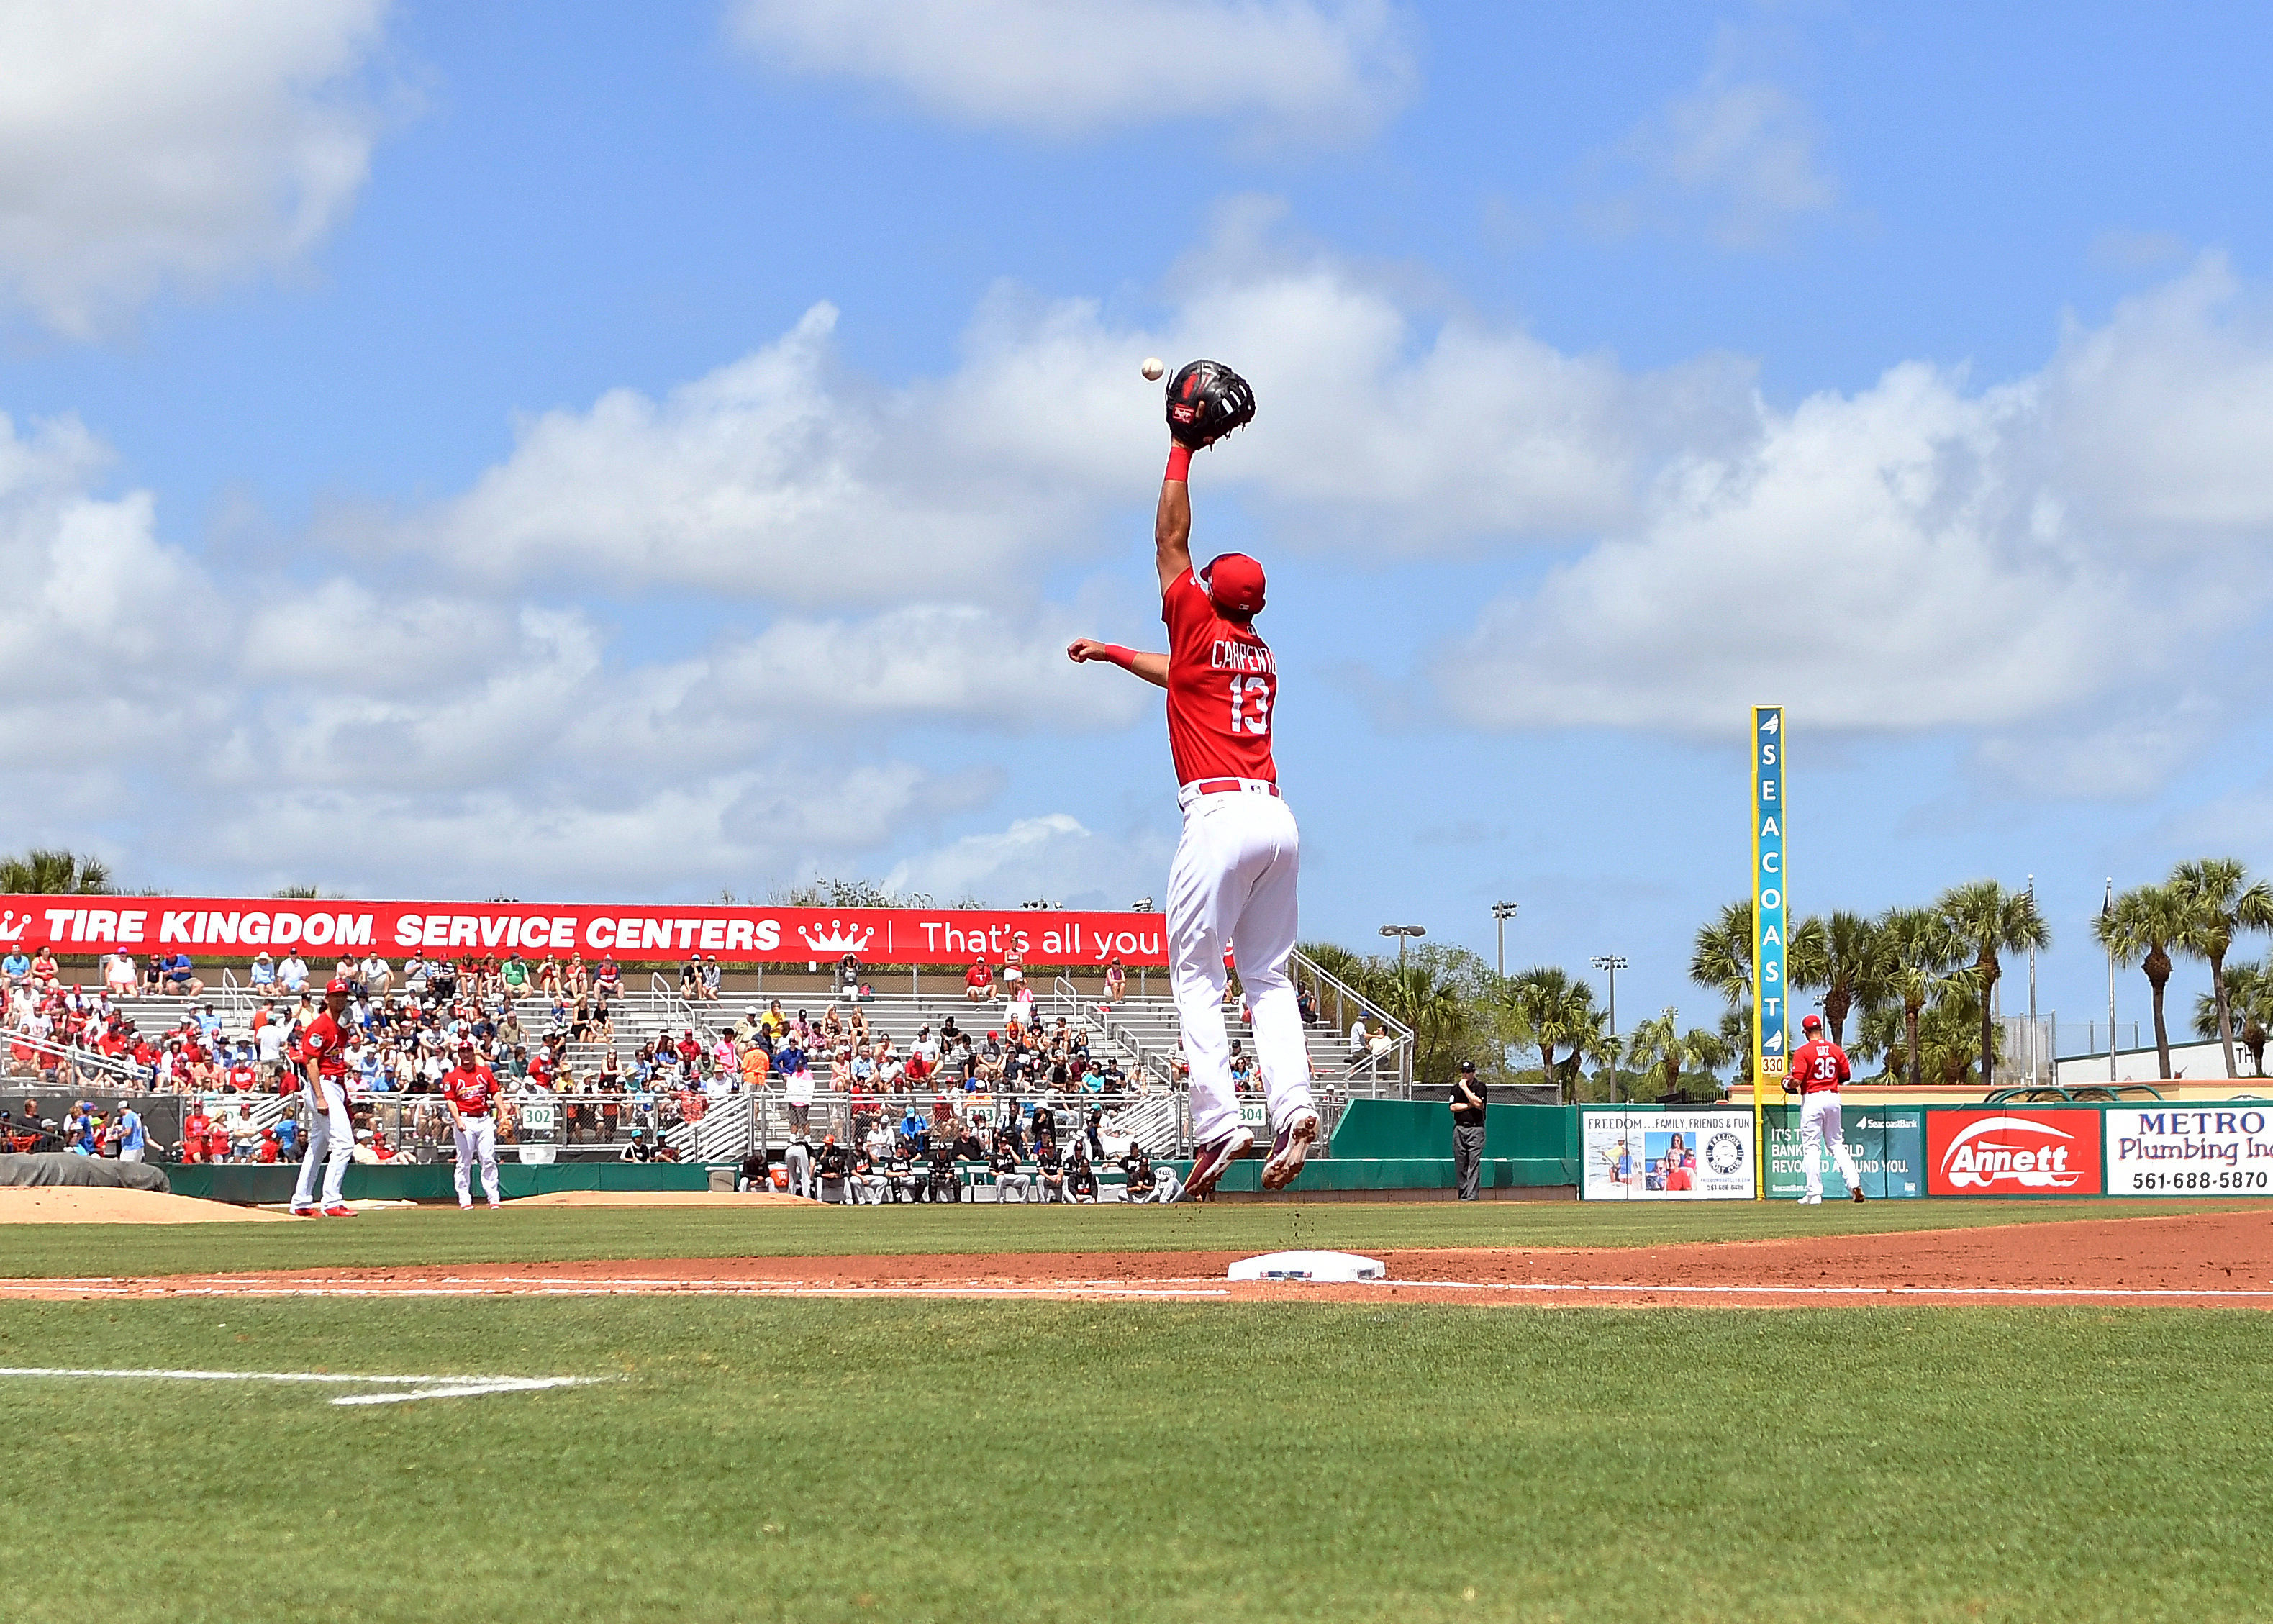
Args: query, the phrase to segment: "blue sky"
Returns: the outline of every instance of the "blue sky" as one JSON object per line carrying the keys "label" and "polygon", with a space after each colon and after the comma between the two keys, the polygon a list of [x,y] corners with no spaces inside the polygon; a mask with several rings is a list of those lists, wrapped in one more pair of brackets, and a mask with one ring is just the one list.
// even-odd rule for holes
{"label": "blue sky", "polygon": [[1255,379],[1260,417],[1196,470],[1197,550],[1252,549],[1273,572],[1268,634],[1287,673],[1279,761],[1306,833],[1306,930],[1363,946],[1392,918],[1489,952],[1491,900],[1519,899],[1512,960],[1627,955],[1620,1013],[1713,1011],[1680,974],[1696,923],[1744,887],[1744,706],[1791,707],[1794,905],[1879,909],[1977,876],[2037,880],[2057,934],[2041,1000],[2079,1020],[2104,1009],[2087,923],[2101,892],[2212,852],[2268,866],[2264,620],[2273,602],[2273,341],[2262,11],[1404,4],[1381,0],[723,0],[645,7],[210,0],[158,10],[11,7],[1,31],[0,211],[0,650],[16,786],[0,841],[101,850],[131,882],[226,892],[302,881],[379,894],[695,898],[856,871],[933,891],[1118,905],[1159,889],[1176,823],[1156,706],[1119,673],[1069,667],[1056,650],[1076,631],[1156,642],[1146,525],[1163,435],[1140,358],[1217,354]]}

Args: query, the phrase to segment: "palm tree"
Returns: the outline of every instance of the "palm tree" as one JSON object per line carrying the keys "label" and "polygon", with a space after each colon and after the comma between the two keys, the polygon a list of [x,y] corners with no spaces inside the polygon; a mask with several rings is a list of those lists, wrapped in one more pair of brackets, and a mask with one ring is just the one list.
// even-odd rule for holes
{"label": "palm tree", "polygon": [[1753,906],[1749,898],[1724,905],[1717,917],[1697,932],[1689,974],[1692,981],[1719,993],[1732,1008],[1741,1006],[1752,992],[1754,971]]}
{"label": "palm tree", "polygon": [[1669,1008],[1657,1017],[1637,1023],[1626,1045],[1626,1062],[1639,1075],[1655,1070],[1662,1085],[1656,1092],[1662,1097],[1677,1094],[1684,1071],[1712,1071],[1729,1060],[1732,1047],[1720,1034],[1703,1028],[1692,1028],[1685,1034],[1679,1030],[1677,1010]]}
{"label": "palm tree", "polygon": [[2150,983],[2160,1077],[2166,1081],[2172,1076],[2164,1004],[2165,989],[2172,969],[2169,948],[2183,940],[2190,928],[2189,910],[2184,899],[2167,885],[2146,884],[2120,893],[2096,921],[2095,934],[2101,944],[2119,964],[2139,963]]}
{"label": "palm tree", "polygon": [[1541,1055],[1542,1071],[1548,1080],[1557,1079],[1555,1049],[1565,1046],[1572,1050],[1572,1099],[1575,1101],[1575,1064],[1586,1044],[1597,1039],[1602,1019],[1594,1008],[1592,985],[1573,980],[1558,966],[1536,966],[1509,980],[1505,995],[1530,1032]]}
{"label": "palm tree", "polygon": [[1822,1011],[1833,1042],[1842,1042],[1846,1018],[1858,1004],[1866,1011],[1887,995],[1884,962],[1878,950],[1873,922],[1854,913],[1836,911],[1827,920],[1809,916],[1792,929],[1787,954],[1789,984],[1801,989],[1823,989]]}
{"label": "palm tree", "polygon": [[2273,887],[2262,881],[2247,882],[2245,864],[2232,859],[2185,861],[2175,867],[2167,883],[2180,897],[2188,918],[2188,929],[2176,944],[2209,964],[2217,1032],[2228,1078],[2236,1074],[2230,1007],[2223,962],[2238,930],[2273,930]]}
{"label": "palm tree", "polygon": [[1377,996],[1386,1011],[1414,1033],[1416,1076],[1424,1075],[1429,1081],[1449,1081],[1459,1057],[1454,1051],[1467,1031],[1467,1007],[1458,983],[1444,965],[1427,958],[1411,959],[1404,969],[1389,969]]}
{"label": "palm tree", "polygon": [[115,889],[108,865],[94,856],[77,855],[64,850],[34,848],[22,857],[0,857],[0,892],[56,895],[85,894],[111,894]]}
{"label": "palm tree", "polygon": [[1906,1059],[1907,1080],[1912,1087],[1923,1085],[1923,1065],[1919,1050],[1919,1022],[1940,978],[1956,967],[1962,956],[1962,946],[1947,918],[1932,908],[1892,908],[1879,917],[1875,932],[1880,976],[1890,996],[1900,998],[1902,1008],[1902,1052]]}
{"label": "palm tree", "polygon": [[1949,889],[1935,905],[1974,956],[1979,1001],[1978,1050],[1984,1086],[1993,1083],[1995,1050],[1993,1019],[1995,986],[2001,974],[2000,953],[2047,949],[2051,942],[2049,929],[2037,910],[2032,893],[2009,891],[1994,879],[1984,879]]}
{"label": "palm tree", "polygon": [[[2254,1074],[2264,1077],[2264,1053],[2269,1041],[2273,1041],[2273,974],[2260,961],[2242,960],[2224,966],[2224,979],[2227,999],[2229,1029],[2250,1055]],[[2194,1007],[2194,1028],[2197,1035],[2206,1039],[2219,1034],[2219,1016],[2214,994],[2199,995]]]}

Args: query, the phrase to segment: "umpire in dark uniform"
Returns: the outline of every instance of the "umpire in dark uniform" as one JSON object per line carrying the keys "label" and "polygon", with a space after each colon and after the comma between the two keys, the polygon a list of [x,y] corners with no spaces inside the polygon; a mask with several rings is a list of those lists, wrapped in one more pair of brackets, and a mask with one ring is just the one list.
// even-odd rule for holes
{"label": "umpire in dark uniform", "polygon": [[1452,1115],[1458,1199],[1464,1201],[1479,1199],[1479,1177],[1486,1132],[1486,1099],[1484,1086],[1477,1081],[1474,1061],[1463,1060],[1455,1077],[1450,1107]]}

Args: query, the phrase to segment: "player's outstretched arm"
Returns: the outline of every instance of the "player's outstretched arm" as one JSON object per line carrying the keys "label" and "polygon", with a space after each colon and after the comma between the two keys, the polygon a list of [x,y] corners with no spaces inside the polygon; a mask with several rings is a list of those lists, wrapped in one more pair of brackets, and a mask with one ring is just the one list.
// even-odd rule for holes
{"label": "player's outstretched arm", "polygon": [[1114,664],[1164,689],[1167,684],[1167,656],[1161,652],[1140,651],[1092,639],[1078,638],[1067,646],[1068,658],[1076,663],[1099,661]]}
{"label": "player's outstretched arm", "polygon": [[1165,593],[1191,566],[1189,541],[1191,523],[1188,477],[1191,450],[1181,445],[1172,446],[1156,513],[1156,560],[1160,586]]}

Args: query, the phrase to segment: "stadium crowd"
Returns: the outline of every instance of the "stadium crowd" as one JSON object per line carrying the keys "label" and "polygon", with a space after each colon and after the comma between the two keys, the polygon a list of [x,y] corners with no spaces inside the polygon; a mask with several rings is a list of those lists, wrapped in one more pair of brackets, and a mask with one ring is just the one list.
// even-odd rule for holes
{"label": "stadium crowd", "polygon": [[[1001,998],[1001,1024],[964,1029],[952,1015],[902,1046],[869,1023],[854,961],[841,966],[843,1002],[788,1012],[778,1000],[747,1006],[731,1024],[717,1012],[619,1045],[622,972],[612,959],[493,957],[452,961],[349,954],[315,971],[296,954],[259,954],[229,1017],[218,1011],[187,953],[156,954],[140,966],[123,950],[105,957],[98,985],[64,984],[50,953],[0,958],[7,1076],[28,1086],[185,1096],[179,1139],[160,1148],[176,1162],[293,1162],[301,1153],[299,1035],[321,1009],[321,974],[349,986],[347,1063],[361,1160],[439,1156],[451,1137],[440,1081],[467,1043],[502,1084],[498,1138],[517,1143],[526,1106],[551,1096],[546,1132],[565,1145],[618,1146],[632,1159],[670,1158],[669,1130],[702,1118],[716,1098],[742,1092],[771,1095],[806,1147],[784,1159],[813,1169],[800,1189],[889,1197],[941,1186],[912,1171],[948,1143],[988,1162],[1003,1139],[1024,1153],[1057,1148],[1053,1102],[1082,1101],[1090,1132],[1066,1157],[1065,1172],[1033,1175],[1045,1198],[1087,1188],[1104,1151],[1094,1124],[1130,1086],[1117,1064],[1091,1058],[1085,1033],[1061,1017],[1044,1024],[1015,957],[1005,965],[1001,991],[982,965],[968,982]],[[61,1118],[41,1117],[26,1101],[27,1121],[0,1109],[0,1130],[14,1148],[52,1147],[111,1155],[141,1132],[82,1100]],[[716,960],[696,958],[682,973],[688,1004],[716,1002]],[[135,1006],[154,993],[182,999],[169,1024],[145,1028]],[[285,1096],[286,1110],[255,1109],[262,1094]],[[832,1110],[816,1124],[813,1106],[825,1093]],[[894,1184],[896,1160],[911,1170]]]}

